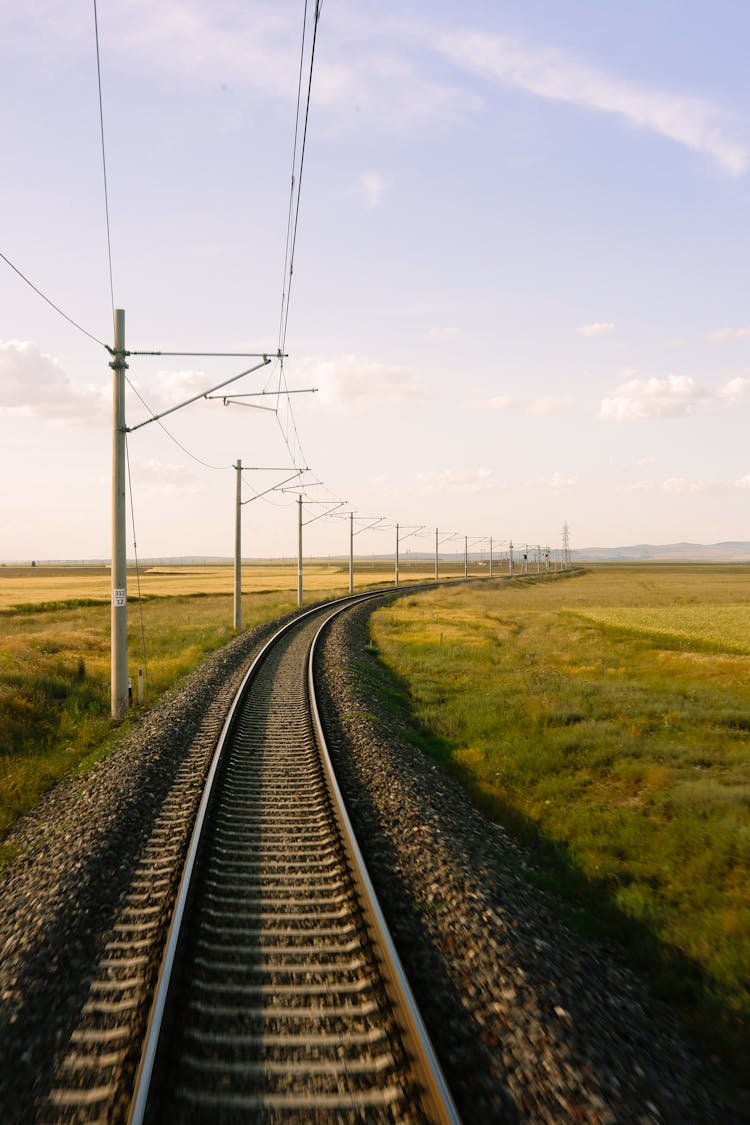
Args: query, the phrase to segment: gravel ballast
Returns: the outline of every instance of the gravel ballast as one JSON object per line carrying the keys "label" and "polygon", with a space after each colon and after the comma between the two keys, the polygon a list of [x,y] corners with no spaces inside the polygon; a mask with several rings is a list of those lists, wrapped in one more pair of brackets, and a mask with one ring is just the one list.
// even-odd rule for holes
{"label": "gravel ballast", "polygon": [[465,1121],[634,1123],[748,1121],[740,1109],[722,1104],[719,1089],[731,1092],[733,1105],[750,1105],[732,1079],[701,1057],[665,1006],[652,999],[643,983],[602,946],[584,941],[566,926],[547,898],[515,873],[528,857],[500,826],[490,823],[470,803],[462,789],[440,767],[406,740],[403,724],[383,702],[391,686],[369,645],[368,620],[374,607],[365,605],[338,619],[331,628],[321,663],[326,683],[324,711],[332,757],[366,861],[419,1004]]}
{"label": "gravel ballast", "polygon": [[[75,1113],[51,1109],[44,1100],[58,1081],[58,1073],[113,928],[127,906],[132,879],[170,794],[176,788],[185,815],[170,830],[178,846],[166,878],[172,889],[147,952],[151,962],[144,979],[153,983],[169,921],[169,902],[176,889],[201,789],[223,723],[249,661],[277,625],[271,623],[241,635],[207,659],[185,682],[141,718],[107,758],[85,775],[68,779],[49,792],[37,808],[23,818],[6,840],[20,849],[20,857],[6,869],[0,883],[0,1121],[5,1125],[26,1125],[33,1121],[75,1120]],[[144,1028],[150,996],[143,994],[132,1027]],[[134,1071],[138,1048],[132,1044],[123,1077],[126,1082]]]}
{"label": "gravel ballast", "polygon": [[[465,1122],[727,1122],[749,1120],[717,1100],[714,1070],[691,1045],[665,1007],[652,1000],[644,986],[606,950],[571,933],[543,896],[514,873],[526,856],[501,828],[483,819],[453,780],[405,739],[401,721],[383,704],[384,674],[368,647],[369,605],[342,616],[332,627],[320,656],[323,713],[333,759],[372,879]],[[170,821],[175,860],[159,878],[175,892],[204,776],[233,696],[254,653],[275,626],[269,625],[242,635],[208,659],[182,686],[136,722],[133,729],[93,771],[57,786],[8,838],[21,850],[0,881],[0,1120],[5,1124],[84,1120],[50,1098],[106,947],[133,892],[134,880],[166,806],[177,801],[183,815]],[[145,948],[146,970],[132,1020],[133,1038],[116,1074],[120,1093],[110,1101],[104,1120],[122,1121],[143,1029],[169,917],[168,901]]]}

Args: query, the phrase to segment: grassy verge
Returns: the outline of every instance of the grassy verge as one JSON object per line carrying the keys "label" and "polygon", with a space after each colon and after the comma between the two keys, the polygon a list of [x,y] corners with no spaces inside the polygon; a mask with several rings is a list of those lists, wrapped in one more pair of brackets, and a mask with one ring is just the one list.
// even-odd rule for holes
{"label": "grassy verge", "polygon": [[646,969],[656,990],[678,1006],[693,1027],[739,1069],[750,1067],[747,1030],[750,1004],[750,638],[727,623],[741,621],[750,606],[750,577],[743,568],[641,568],[604,568],[575,579],[548,584],[502,583],[419,594],[375,614],[372,638],[419,723],[414,738],[455,772],[481,807],[532,843],[536,859],[529,877],[566,897],[571,918],[581,927],[618,941],[634,964]]}
{"label": "grassy verge", "polygon": [[[109,650],[110,639],[109,572],[105,567],[41,566],[31,567],[0,567],[0,864],[11,857],[11,849],[1,841],[18,817],[34,806],[49,787],[73,771],[85,769],[101,758],[123,730],[110,721]],[[147,681],[146,705],[152,704],[215,649],[231,639],[233,571],[228,565],[172,565],[150,567],[137,578],[129,575],[130,599],[140,590],[146,648],[144,661],[139,606],[131,601],[129,612],[129,666],[135,686],[138,666],[145,666]],[[245,628],[276,618],[296,606],[296,565],[264,562],[243,567],[243,624]],[[304,585],[307,602],[344,594],[348,588],[348,567],[339,561],[305,562]],[[393,567],[380,561],[358,560],[356,575],[357,588],[391,583]],[[413,580],[431,572],[423,562],[404,569],[404,580]]]}
{"label": "grassy verge", "polygon": [[[109,607],[98,605],[5,612],[0,620],[0,840],[21,814],[32,808],[51,785],[71,772],[92,766],[124,731],[110,720],[109,647]],[[234,635],[231,625],[231,600],[230,596],[195,595],[152,599],[143,606],[146,637],[147,706],[156,702],[160,696]],[[245,614],[246,627],[273,619],[294,606],[289,592],[258,594]],[[138,608],[131,608],[129,627],[129,662],[134,682],[138,667],[144,665]]]}

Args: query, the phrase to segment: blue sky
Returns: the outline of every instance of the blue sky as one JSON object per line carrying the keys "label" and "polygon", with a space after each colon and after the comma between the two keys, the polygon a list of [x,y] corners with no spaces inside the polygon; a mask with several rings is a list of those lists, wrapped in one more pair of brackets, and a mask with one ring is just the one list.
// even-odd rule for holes
{"label": "blue sky", "polygon": [[[234,461],[261,466],[308,465],[309,518],[323,511],[314,498],[347,500],[343,510],[470,535],[559,545],[562,522],[569,521],[573,546],[748,538],[750,379],[749,251],[750,93],[745,55],[750,12],[742,3],[471,2],[348,3],[324,0],[320,20],[287,338],[286,385],[320,388],[274,414],[203,401],[157,425],[133,432],[129,440],[136,534],[141,555],[230,554],[233,545]],[[127,343],[133,350],[277,350],[303,3],[99,0],[99,20],[115,305],[126,309]],[[112,334],[92,8],[71,0],[43,0],[6,7],[0,17],[2,155],[0,250],[77,323],[107,344]],[[0,260],[0,462],[4,475],[1,558],[109,556],[110,375],[106,350],[66,323]],[[161,410],[241,370],[234,361],[133,359],[127,375],[152,409]],[[296,548],[294,495],[275,495],[245,505],[243,549],[246,555],[292,554]],[[346,524],[321,518],[306,531],[306,552],[344,553]],[[363,532],[361,551],[391,550],[392,533]],[[279,472],[248,472],[246,494],[272,486]],[[147,417],[137,398],[128,392],[128,424]],[[238,391],[264,387],[265,372],[246,378]]]}

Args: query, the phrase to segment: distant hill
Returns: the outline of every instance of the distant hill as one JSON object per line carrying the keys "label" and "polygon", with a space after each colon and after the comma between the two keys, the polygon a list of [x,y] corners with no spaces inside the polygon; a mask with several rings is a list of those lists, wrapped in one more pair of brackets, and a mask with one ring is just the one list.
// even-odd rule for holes
{"label": "distant hill", "polygon": [[598,547],[574,549],[570,552],[574,561],[686,561],[709,562],[750,562],[750,541],[728,541],[709,545],[684,542],[664,545],[640,544],[631,546],[611,547]]}
{"label": "distant hill", "polygon": [[[641,544],[627,546],[575,548],[571,550],[572,561],[661,561],[750,563],[750,541],[727,541],[709,545],[684,542],[663,545]],[[141,567],[193,565],[230,565],[233,560],[228,556],[166,556],[140,559]],[[50,560],[44,559],[32,564],[42,566],[109,566],[109,559]],[[427,551],[403,551],[401,558],[405,566],[410,562],[426,562],[434,559],[434,553]],[[243,563],[293,563],[295,559],[272,557],[243,557]],[[475,548],[468,552],[472,563],[488,557],[487,547],[480,551]],[[348,556],[328,555],[316,560],[343,564],[348,560]],[[441,549],[441,558],[453,556],[460,562],[463,558],[463,548],[452,552]],[[29,566],[31,560],[19,561],[0,560],[1,566]],[[494,558],[507,554],[507,545],[495,544]],[[386,552],[368,557],[384,561],[391,559],[393,553]],[[128,558],[128,566],[133,565],[133,560]]]}

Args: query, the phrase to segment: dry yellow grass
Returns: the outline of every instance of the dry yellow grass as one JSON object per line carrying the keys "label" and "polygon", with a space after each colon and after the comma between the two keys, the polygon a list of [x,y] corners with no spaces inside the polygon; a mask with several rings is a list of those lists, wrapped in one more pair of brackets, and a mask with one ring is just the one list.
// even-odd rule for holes
{"label": "dry yellow grass", "polygon": [[[0,611],[34,604],[97,599],[108,604],[110,597],[110,575],[107,567],[52,566],[40,565],[35,567],[0,567]],[[139,580],[133,567],[128,570],[128,593],[130,598],[137,598],[139,586],[142,597],[166,597],[200,595],[233,595],[234,567],[228,563],[219,565],[170,565],[146,567],[141,570]],[[247,563],[242,568],[242,593],[296,591],[296,562],[283,561],[276,563]],[[310,600],[330,594],[343,593],[348,590],[348,560],[306,561],[303,568],[304,593]],[[387,561],[355,560],[355,588],[360,589],[373,584],[390,583],[393,578],[393,564]],[[424,562],[401,565],[401,579],[404,583],[433,577],[433,564]]]}
{"label": "dry yellow grass", "polygon": [[593,606],[579,612],[582,616],[598,623],[637,632],[702,642],[725,652],[750,653],[750,605],[745,601],[723,604],[705,604],[640,607],[642,606],[604,607]]}

